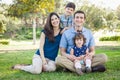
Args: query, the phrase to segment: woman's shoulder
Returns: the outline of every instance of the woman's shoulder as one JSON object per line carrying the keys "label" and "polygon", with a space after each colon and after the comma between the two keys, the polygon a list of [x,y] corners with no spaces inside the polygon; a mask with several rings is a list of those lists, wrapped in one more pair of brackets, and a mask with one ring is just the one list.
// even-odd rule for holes
{"label": "woman's shoulder", "polygon": [[41,32],[44,32],[46,30],[42,29]]}
{"label": "woman's shoulder", "polygon": [[47,32],[43,29],[42,28],[41,33],[45,33],[44,34]]}

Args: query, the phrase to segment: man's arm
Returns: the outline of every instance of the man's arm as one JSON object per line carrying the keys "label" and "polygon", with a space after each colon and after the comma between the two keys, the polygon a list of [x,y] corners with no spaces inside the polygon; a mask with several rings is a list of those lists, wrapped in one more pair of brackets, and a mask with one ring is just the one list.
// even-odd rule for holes
{"label": "man's arm", "polygon": [[96,47],[92,46],[89,48],[89,52],[85,55],[90,56],[92,57],[95,53],[95,48]]}

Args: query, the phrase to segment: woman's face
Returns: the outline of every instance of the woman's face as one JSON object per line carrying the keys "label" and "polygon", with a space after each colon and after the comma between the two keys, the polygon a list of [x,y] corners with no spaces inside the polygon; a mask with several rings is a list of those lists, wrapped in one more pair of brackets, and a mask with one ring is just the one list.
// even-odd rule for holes
{"label": "woman's face", "polygon": [[56,15],[52,15],[51,19],[51,23],[53,27],[59,27],[60,21],[60,20]]}

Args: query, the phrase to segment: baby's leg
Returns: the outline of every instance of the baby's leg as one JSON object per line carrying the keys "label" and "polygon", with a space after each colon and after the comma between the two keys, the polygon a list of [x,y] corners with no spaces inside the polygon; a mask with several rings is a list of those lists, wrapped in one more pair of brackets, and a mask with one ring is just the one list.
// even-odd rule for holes
{"label": "baby's leg", "polygon": [[78,75],[82,75],[83,73],[81,67],[82,69],[81,63],[80,65],[80,61],[77,60],[76,59],[75,64],[74,66]]}
{"label": "baby's leg", "polygon": [[91,72],[91,58],[87,57],[85,57],[85,62],[86,66],[85,64],[86,68],[85,66],[86,69],[86,72]]}

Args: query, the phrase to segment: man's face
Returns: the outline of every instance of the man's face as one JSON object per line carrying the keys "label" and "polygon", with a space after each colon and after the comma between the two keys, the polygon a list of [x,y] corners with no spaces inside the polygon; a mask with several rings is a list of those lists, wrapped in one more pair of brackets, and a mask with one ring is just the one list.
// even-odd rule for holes
{"label": "man's face", "polygon": [[85,21],[84,14],[80,13],[76,13],[74,18],[74,22],[76,26],[83,26],[83,25]]}
{"label": "man's face", "polygon": [[72,15],[74,11],[74,9],[69,7],[66,7],[65,10],[65,14],[68,16]]}

